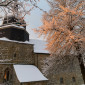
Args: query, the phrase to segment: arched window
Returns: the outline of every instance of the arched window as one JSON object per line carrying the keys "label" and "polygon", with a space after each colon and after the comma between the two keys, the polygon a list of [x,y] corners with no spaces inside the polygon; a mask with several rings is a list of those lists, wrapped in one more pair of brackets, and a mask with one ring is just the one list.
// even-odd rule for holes
{"label": "arched window", "polygon": [[14,57],[16,57],[16,53],[14,53]]}
{"label": "arched window", "polygon": [[4,72],[4,82],[10,81],[9,80],[9,79],[10,75],[9,77],[10,73],[9,68],[7,68]]}
{"label": "arched window", "polygon": [[61,76],[60,80],[60,84],[63,84],[64,82],[63,78]]}
{"label": "arched window", "polygon": [[72,82],[76,82],[76,81],[75,77],[72,77]]}

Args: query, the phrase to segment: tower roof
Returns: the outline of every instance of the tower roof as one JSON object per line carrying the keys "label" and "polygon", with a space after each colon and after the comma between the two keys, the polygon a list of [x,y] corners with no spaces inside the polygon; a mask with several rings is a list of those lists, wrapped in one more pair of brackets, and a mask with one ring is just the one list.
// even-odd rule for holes
{"label": "tower roof", "polygon": [[14,24],[20,26],[24,26],[22,27],[26,28],[26,21],[25,23],[24,19],[18,18],[14,16],[6,16],[3,21],[3,25],[8,24]]}
{"label": "tower roof", "polygon": [[4,18],[3,23],[3,24],[0,28],[0,38],[3,37],[5,37],[9,39],[10,40],[23,41],[29,41],[29,34],[26,30],[25,27],[26,29],[26,24],[24,20],[25,19],[18,18],[14,16],[8,16]]}

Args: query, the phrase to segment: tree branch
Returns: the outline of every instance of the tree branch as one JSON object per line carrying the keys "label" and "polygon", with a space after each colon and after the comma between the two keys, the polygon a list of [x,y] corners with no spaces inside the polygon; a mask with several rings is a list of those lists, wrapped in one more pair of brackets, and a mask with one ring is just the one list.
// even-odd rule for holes
{"label": "tree branch", "polygon": [[1,4],[3,3],[5,2],[0,3],[0,6],[7,6],[12,2],[15,0],[11,1],[6,4]]}

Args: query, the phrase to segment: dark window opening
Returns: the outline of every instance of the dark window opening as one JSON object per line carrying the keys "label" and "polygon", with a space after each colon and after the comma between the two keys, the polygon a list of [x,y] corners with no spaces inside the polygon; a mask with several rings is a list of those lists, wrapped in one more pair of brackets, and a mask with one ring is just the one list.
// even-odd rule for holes
{"label": "dark window opening", "polygon": [[4,73],[4,82],[5,82],[9,81],[9,77],[10,73],[8,68],[7,68]]}
{"label": "dark window opening", "polygon": [[7,81],[9,81],[9,70],[7,73]]}
{"label": "dark window opening", "polygon": [[14,57],[16,57],[16,53],[15,52]]}
{"label": "dark window opening", "polygon": [[72,82],[76,82],[76,81],[75,77],[72,77]]}
{"label": "dark window opening", "polygon": [[63,78],[60,78],[60,84],[63,84],[64,83]]}

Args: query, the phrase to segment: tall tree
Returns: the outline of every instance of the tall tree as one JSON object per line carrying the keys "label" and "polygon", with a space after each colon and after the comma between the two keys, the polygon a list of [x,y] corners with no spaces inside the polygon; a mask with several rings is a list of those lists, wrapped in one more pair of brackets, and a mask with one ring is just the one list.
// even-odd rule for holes
{"label": "tall tree", "polygon": [[61,55],[58,57],[61,57],[60,60],[62,57],[62,56],[70,54],[68,55],[74,55],[78,58],[80,65],[81,71],[83,76],[84,84],[85,82],[85,69],[83,59],[84,54],[85,56],[85,4],[84,0],[47,0],[51,7],[51,11],[50,9],[49,13],[45,13],[42,20],[43,24],[40,28],[36,30],[39,34],[41,37],[41,35],[45,36],[45,37],[48,43],[47,46],[47,48],[45,49],[49,50],[50,53],[54,55],[54,54],[57,55]]}
{"label": "tall tree", "polygon": [[36,7],[37,9],[38,5],[37,7],[37,2],[39,2],[39,0],[0,0],[0,18],[1,22],[4,16],[7,17],[9,15],[16,16],[17,18],[21,18],[22,21],[26,15],[29,14],[30,14],[31,11]]}

